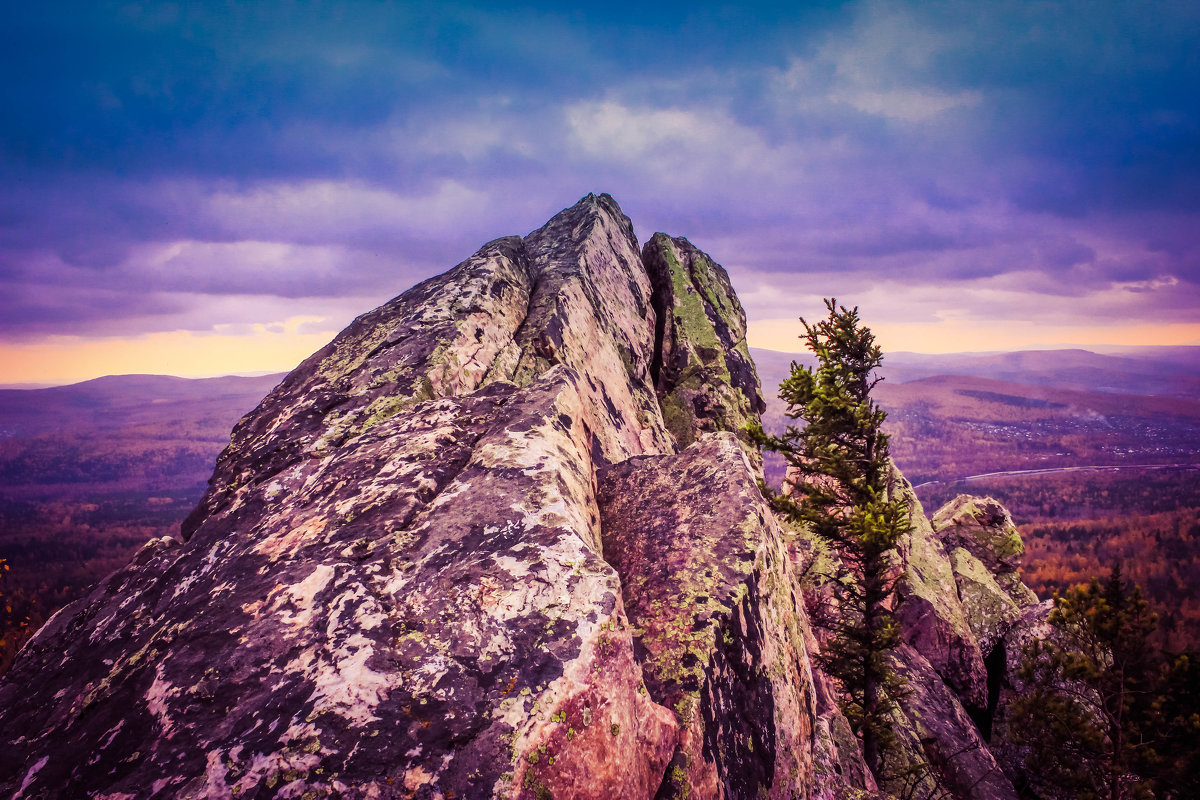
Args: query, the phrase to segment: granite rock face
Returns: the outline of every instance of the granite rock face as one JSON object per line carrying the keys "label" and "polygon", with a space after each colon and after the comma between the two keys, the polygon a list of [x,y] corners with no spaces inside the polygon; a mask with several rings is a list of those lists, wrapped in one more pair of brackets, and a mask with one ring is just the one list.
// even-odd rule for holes
{"label": "granite rock face", "polygon": [[732,433],[709,433],[675,456],[639,456],[603,471],[600,478],[604,555],[620,574],[628,618],[650,698],[675,712],[681,734],[659,798],[804,797],[812,780],[814,689],[805,640],[803,605],[780,530],[757,487],[755,472]]}
{"label": "granite rock face", "polygon": [[951,687],[968,707],[983,708],[987,701],[987,676],[982,652],[968,620],[968,612],[958,592],[953,566],[944,546],[935,533],[908,481],[897,470],[893,470],[890,491],[910,505],[911,532],[898,548],[905,570],[900,586],[901,600],[895,612],[904,640],[925,658],[932,667]]}
{"label": "granite rock face", "polygon": [[892,661],[896,674],[904,681],[906,696],[896,712],[897,752],[891,767],[894,774],[900,775],[913,764],[923,764],[925,769],[890,782],[887,786],[898,796],[933,797],[943,796],[970,798],[977,800],[1017,800],[1016,790],[990,751],[984,737],[956,694],[939,677],[927,659],[908,645],[902,645],[894,654]]}
{"label": "granite rock face", "polygon": [[362,317],[285,379],[236,429],[180,545],[156,544],[85,599],[65,609],[35,638],[0,688],[0,735],[8,744],[0,781],[30,797],[82,795],[85,790],[137,796],[531,796],[579,783],[580,764],[587,765],[586,797],[646,797],[657,789],[676,734],[674,715],[646,696],[614,569],[603,561],[595,478],[596,466],[673,448],[649,376],[655,343],[650,287],[630,225],[610,198],[590,196],[526,238],[498,239],[455,268]]}
{"label": "granite rock face", "polygon": [[[892,793],[1007,800],[1018,797],[1014,784],[1028,787],[1032,782],[1020,750],[1010,742],[1010,707],[1023,690],[1017,676],[1024,650],[1032,639],[1051,635],[1047,621],[1051,603],[1038,603],[1036,596],[1022,583],[1018,572],[1025,547],[1008,511],[994,499],[959,495],[927,521],[922,513],[914,513],[914,526],[907,548],[904,598],[896,611],[907,645],[895,653],[896,672],[906,681],[906,696],[900,701],[896,729],[904,764],[924,764],[909,785],[885,785]],[[900,478],[899,491],[905,491],[906,483]]]}
{"label": "granite rock face", "polygon": [[[757,490],[755,470],[730,433],[761,406],[757,380],[744,348],[745,318],[722,269],[684,241],[658,237],[688,273],[646,269],[629,221],[608,196],[589,196],[530,235],[493,240],[460,265],[363,316],[294,371],[234,431],[203,500],[184,525],[184,541],[156,540],[84,599],[62,610],[31,642],[0,686],[0,793],[23,797],[517,797],[648,798],[671,790],[710,797],[807,796],[811,775],[812,674],[804,645],[806,620],[789,576],[786,550]],[[683,582],[692,564],[704,561],[707,601],[666,611],[645,606],[635,554],[662,544],[635,540],[652,526],[671,534],[671,520],[692,526],[721,556],[697,549],[657,580]],[[695,474],[694,492],[650,498],[631,512],[614,486],[658,482],[674,491],[675,474]],[[675,397],[689,409],[665,425],[662,410]],[[655,634],[685,627],[688,638],[666,644]],[[681,310],[661,330],[656,307]],[[703,320],[690,314],[699,296]]]}
{"label": "granite rock face", "polygon": [[744,313],[725,270],[685,239],[658,233],[643,247],[643,258],[655,284],[656,330],[659,358],[651,368],[659,390],[664,422],[682,448],[693,442],[697,431],[742,431],[748,422],[766,410],[747,345]]}
{"label": "granite rock face", "polygon": [[[838,699],[838,687],[816,667],[821,638],[808,621],[805,539],[773,518],[759,488],[760,461],[740,432],[764,407],[746,342],[746,318],[723,268],[684,239],[656,233],[643,248],[612,197],[589,195],[530,235],[497,239],[457,266],[362,316],[285,378],[234,430],[201,502],[176,538],[151,540],[128,565],[48,621],[0,682],[0,796],[18,798],[361,798],[373,800],[742,798],[823,799],[887,796],[893,785],[870,774]],[[1009,798],[987,747],[991,716],[1003,720],[1005,674],[988,672],[982,655],[1013,651],[1030,604],[1005,543],[1011,520],[982,501],[964,501],[930,524],[898,471],[891,488],[913,503],[913,532],[899,549],[904,591],[897,609],[905,640],[895,663],[914,689],[896,723],[908,760],[950,797]]]}

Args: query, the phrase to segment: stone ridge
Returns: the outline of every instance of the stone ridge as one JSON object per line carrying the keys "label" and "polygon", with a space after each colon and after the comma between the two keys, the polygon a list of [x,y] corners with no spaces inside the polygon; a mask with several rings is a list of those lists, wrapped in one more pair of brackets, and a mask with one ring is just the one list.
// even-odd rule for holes
{"label": "stone ridge", "polygon": [[631,223],[608,195],[588,195],[527,236],[496,239],[453,268],[364,315],[293,371],[236,428],[182,537],[152,540],[123,568],[46,622],[0,681],[0,796],[19,798],[362,798],[366,800],[768,798],[814,800],[911,795],[1013,800],[1014,750],[1005,744],[1020,644],[1046,620],[1017,575],[1015,527],[994,501],[961,498],[932,525],[898,470],[889,490],[912,504],[913,531],[898,550],[904,590],[896,611],[905,643],[893,656],[912,686],[894,720],[912,787],[870,775],[830,679],[816,667],[822,643],[805,610],[822,599],[812,576],[820,548],[772,517],[758,487],[761,469],[736,433],[763,408],[758,380],[745,347],[745,316],[723,268],[685,240],[658,233],[639,251]]}
{"label": "stone ridge", "polygon": [[[362,316],[290,374],[236,427],[201,503],[184,525],[185,541],[156,540],[86,597],[59,612],[29,643],[0,686],[0,794],[27,797],[103,795],[113,797],[648,798],[660,789],[682,733],[675,712],[655,702],[645,688],[618,572],[605,560],[597,475],[605,466],[638,456],[671,458],[677,444],[663,422],[651,369],[657,357],[653,277],[645,270],[630,223],[610,197],[590,195],[526,237],[497,238],[461,264]],[[730,664],[752,663],[755,655],[738,650],[751,634],[719,650]],[[741,458],[728,464],[745,494],[755,483]],[[767,598],[754,608],[787,606]]]}

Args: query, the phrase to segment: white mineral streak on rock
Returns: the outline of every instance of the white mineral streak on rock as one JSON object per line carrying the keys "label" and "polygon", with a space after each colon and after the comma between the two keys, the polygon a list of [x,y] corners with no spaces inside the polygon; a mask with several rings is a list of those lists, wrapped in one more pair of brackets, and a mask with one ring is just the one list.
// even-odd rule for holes
{"label": "white mineral streak on rock", "polygon": [[313,714],[333,712],[352,725],[360,727],[378,719],[374,710],[392,687],[392,677],[370,670],[366,663],[374,653],[374,642],[358,633],[343,638],[331,654],[331,660],[323,662],[303,673],[315,687],[308,700],[313,703]]}
{"label": "white mineral streak on rock", "polygon": [[218,562],[218,558],[222,555],[223,552],[229,549],[231,545],[228,540],[220,540],[213,544],[205,556],[200,568],[201,574],[206,574],[212,571]]}
{"label": "white mineral streak on rock", "polygon": [[89,643],[95,644],[105,638],[109,635],[108,626],[118,617],[118,609],[113,609],[109,614],[95,623],[93,631],[89,637]]}
{"label": "white mineral streak on rock", "polygon": [[25,790],[32,782],[37,773],[43,769],[49,760],[49,756],[44,756],[33,764],[27,772],[13,799],[18,800]]}
{"label": "white mineral streak on rock", "polygon": [[[324,589],[334,577],[335,571],[334,567],[326,564],[318,564],[303,581],[276,591],[276,596],[270,609],[277,612],[282,622],[296,629],[306,628],[313,622],[315,595]],[[288,604],[294,605],[296,610],[284,607]]]}
{"label": "white mineral streak on rock", "polygon": [[172,599],[178,597],[189,591],[194,583],[198,580],[199,575],[195,573],[190,574],[180,581],[172,595]]}
{"label": "white mineral streak on rock", "polygon": [[218,749],[206,753],[206,771],[203,797],[207,800],[232,800],[232,790],[226,780],[228,769],[223,760],[223,751]]}
{"label": "white mineral streak on rock", "polygon": [[116,736],[125,725],[125,720],[122,719],[108,731],[103,736],[98,749],[102,750],[108,747]]}
{"label": "white mineral streak on rock", "polygon": [[238,588],[235,584],[229,581],[224,581],[210,589],[210,598],[215,599],[225,594],[235,591]]}
{"label": "white mineral streak on rock", "polygon": [[[250,487],[241,484],[235,491],[222,509],[222,514],[228,515],[238,511],[246,501],[250,491]],[[238,478],[244,481],[249,479],[249,475],[242,475]]]}
{"label": "white mineral streak on rock", "polygon": [[164,736],[170,737],[175,724],[170,717],[167,703],[168,699],[178,694],[179,690],[164,679],[164,664],[160,663],[156,669],[155,679],[146,693],[146,700],[147,708],[158,721]]}

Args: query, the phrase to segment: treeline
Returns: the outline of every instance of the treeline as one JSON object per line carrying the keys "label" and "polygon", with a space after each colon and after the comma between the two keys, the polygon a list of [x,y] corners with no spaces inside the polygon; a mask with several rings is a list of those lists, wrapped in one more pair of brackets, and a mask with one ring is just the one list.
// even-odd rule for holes
{"label": "treeline", "polygon": [[1200,648],[1200,479],[1200,470],[1152,472],[1070,473],[1005,478],[967,484],[922,487],[918,493],[930,513],[960,492],[993,496],[1010,509],[1027,545],[1021,577],[1043,599],[1104,574],[1118,564],[1129,581],[1140,586],[1157,617],[1156,643],[1167,649]]}
{"label": "treeline", "polygon": [[1023,527],[1028,554],[1022,571],[1025,582],[1041,596],[1046,597],[1088,580],[1108,567],[1119,565],[1132,582],[1141,586],[1158,618],[1158,634],[1163,645],[1170,648],[1200,648],[1200,507],[1191,507],[1171,512],[1068,522],[1048,522]]}
{"label": "treeline", "polygon": [[0,674],[6,671],[21,646],[58,608],[83,596],[93,585],[128,562],[133,553],[150,538],[178,534],[180,522],[198,500],[198,491],[161,496],[127,492],[77,500],[17,501],[0,497],[0,558],[6,568],[0,568]]}

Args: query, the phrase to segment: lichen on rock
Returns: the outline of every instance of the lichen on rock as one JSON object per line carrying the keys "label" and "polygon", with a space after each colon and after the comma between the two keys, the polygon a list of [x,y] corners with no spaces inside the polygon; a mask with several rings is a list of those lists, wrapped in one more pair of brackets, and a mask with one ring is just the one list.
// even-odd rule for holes
{"label": "lichen on rock", "polygon": [[[725,270],[684,238],[673,238],[657,232],[643,248],[642,255],[654,286],[653,302],[657,313],[656,337],[660,344],[652,370],[666,425],[680,448],[687,447],[703,432],[730,431],[740,434],[749,422],[765,409],[758,378],[746,344],[746,318]],[[754,460],[758,451],[748,450]]]}
{"label": "lichen on rock", "polygon": [[[830,679],[816,667],[820,639],[807,618],[804,538],[775,521],[759,490],[759,456],[740,433],[764,408],[747,346],[745,316],[723,267],[685,240],[658,233],[640,250],[631,224],[610,196],[589,195],[527,236],[498,238],[455,267],[363,315],[285,378],[234,430],[202,500],[176,538],[158,539],[37,632],[0,683],[0,794],[11,797],[460,799],[838,798],[880,796]],[[964,502],[931,525],[898,471],[891,488],[912,502],[914,528],[897,557],[906,587],[897,610],[906,643],[896,663],[917,691],[898,722],[914,758],[924,762],[974,742],[971,713],[995,710],[980,652],[1011,653],[1029,615],[1029,595],[1019,580],[1006,512]],[[1004,797],[964,788],[957,797]],[[989,764],[981,750],[968,777]]]}
{"label": "lichen on rock", "polygon": [[625,603],[650,697],[676,712],[681,734],[672,759],[672,771],[657,794],[659,798],[802,797],[812,776],[815,705],[813,682],[805,639],[807,622],[782,533],[757,488],[756,473],[732,433],[709,433],[677,455],[635,457],[600,473],[600,488],[605,556],[621,577]]}
{"label": "lichen on rock", "polygon": [[904,499],[910,509],[911,531],[898,548],[905,570],[900,586],[900,601],[895,612],[905,641],[923,656],[969,707],[981,708],[986,705],[987,679],[983,656],[958,592],[954,571],[947,551],[936,535],[908,481],[894,468],[890,490]]}
{"label": "lichen on rock", "polygon": [[937,535],[948,549],[962,548],[971,554],[994,579],[996,583],[1018,607],[1023,608],[1036,603],[1038,598],[1020,580],[1019,571],[1025,550],[1023,540],[1009,512],[994,498],[982,498],[963,494],[958,496],[939,509],[931,521]]}

